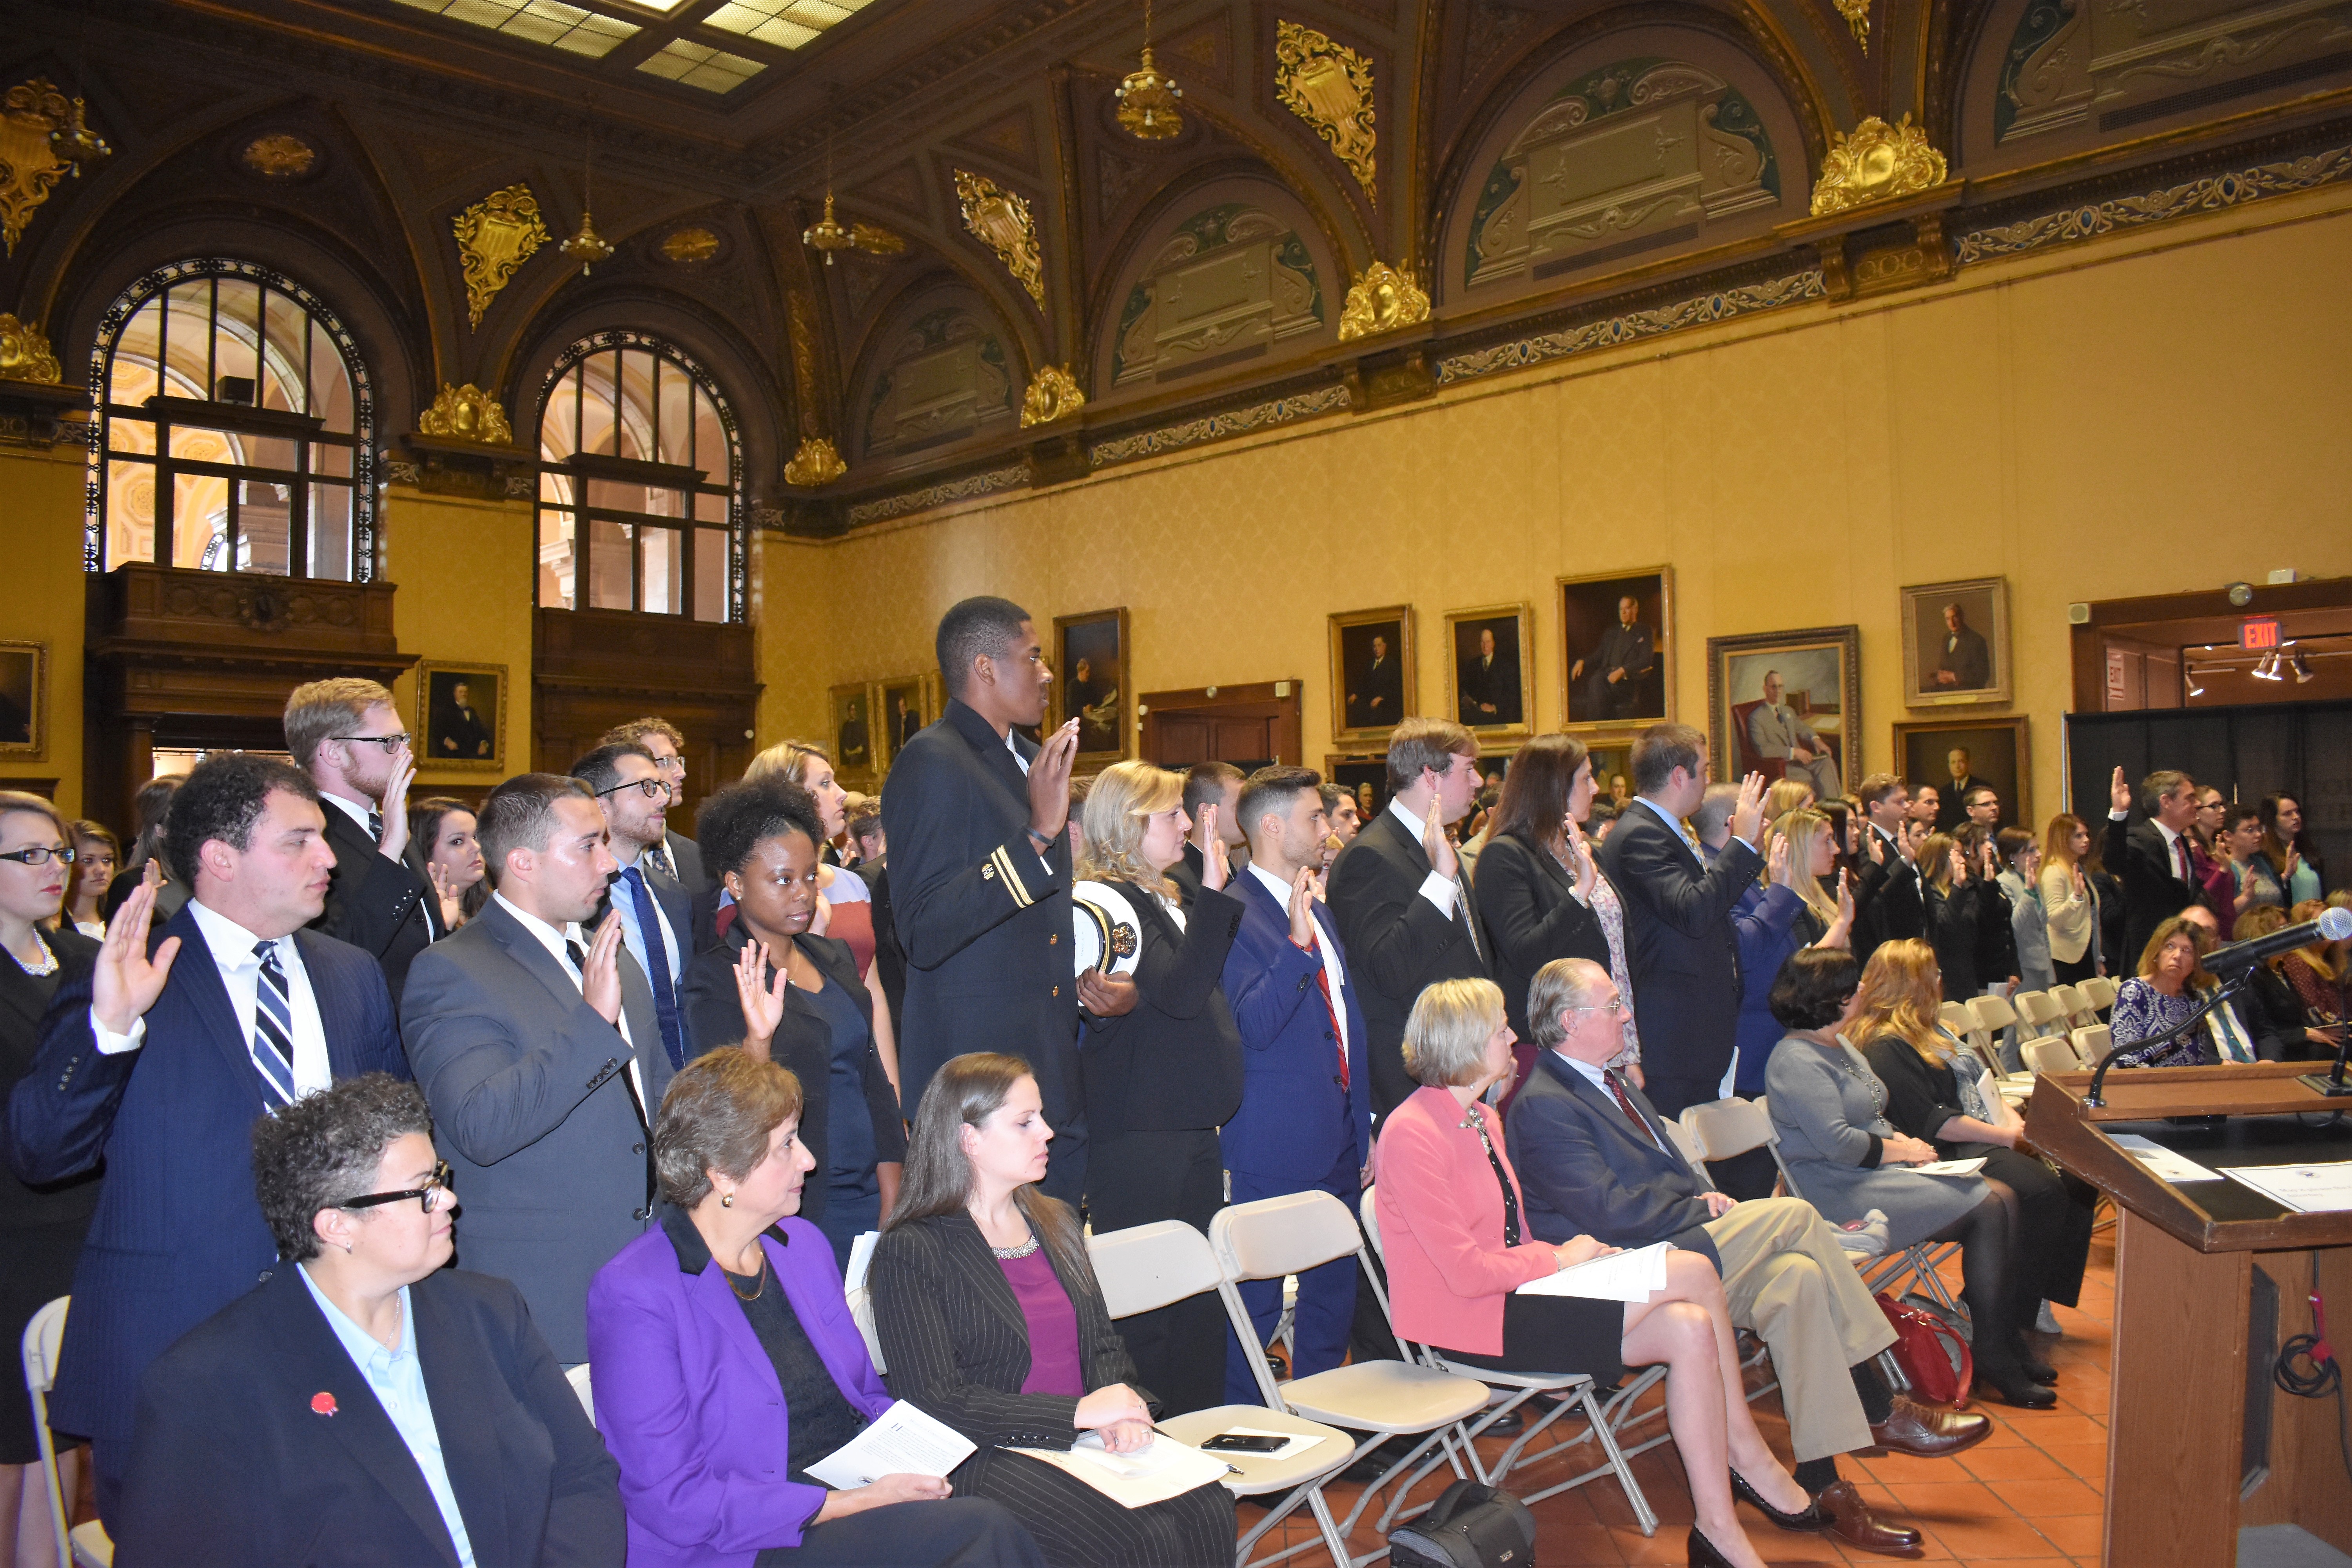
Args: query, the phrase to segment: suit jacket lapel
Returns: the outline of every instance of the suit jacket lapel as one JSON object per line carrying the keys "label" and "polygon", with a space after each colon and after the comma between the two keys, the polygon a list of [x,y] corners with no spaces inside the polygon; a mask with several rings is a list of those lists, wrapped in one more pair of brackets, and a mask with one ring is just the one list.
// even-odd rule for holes
{"label": "suit jacket lapel", "polygon": [[342,966],[323,956],[324,940],[306,930],[293,934],[317,1006],[330,1059],[331,1074],[338,1079],[358,1075],[366,1065],[360,1060],[358,1047],[362,1038],[361,1001],[343,982]]}
{"label": "suit jacket lapel", "polygon": [[249,1042],[244,1035],[212,951],[194,914],[193,900],[159,932],[150,930],[150,954],[163,937],[175,936],[181,939],[180,952],[173,966],[172,982],[186,977],[184,994],[227,1063],[233,1078],[249,1094],[257,1110],[266,1110],[257,1070],[252,1064]]}
{"label": "suit jacket lapel", "polygon": [[1009,790],[1015,804],[1026,800],[1026,777],[1021,765],[992,724],[958,700],[950,701],[944,716],[976,753],[984,769]]}
{"label": "suit jacket lapel", "polygon": [[[1540,1059],[1556,1079],[1593,1114],[1597,1121],[1628,1146],[1654,1157],[1660,1152],[1663,1135],[1654,1126],[1651,1127],[1652,1141],[1646,1142],[1637,1137],[1622,1110],[1603,1089],[1596,1086],[1572,1066],[1555,1059],[1556,1053],[1546,1051]],[[1647,1116],[1643,1125],[1650,1125]]]}
{"label": "suit jacket lapel", "polygon": [[[37,1029],[47,1008],[47,1004],[30,979],[14,963],[0,964],[0,1001],[24,1018],[29,1028]],[[28,1032],[26,1038],[34,1037]]]}
{"label": "suit jacket lapel", "polygon": [[451,1320],[436,1295],[420,1284],[410,1289],[415,1340],[446,1467],[478,1568],[512,1561],[521,1543],[508,1509],[508,1492],[499,1482],[504,1468],[491,1413],[481,1393],[503,1381],[499,1370],[481,1352],[479,1339]]}
{"label": "suit jacket lapel", "polygon": [[581,1000],[582,990],[559,961],[539,941],[537,937],[494,901],[485,906],[478,919],[487,925],[504,951],[537,979],[552,996],[567,1005]]}

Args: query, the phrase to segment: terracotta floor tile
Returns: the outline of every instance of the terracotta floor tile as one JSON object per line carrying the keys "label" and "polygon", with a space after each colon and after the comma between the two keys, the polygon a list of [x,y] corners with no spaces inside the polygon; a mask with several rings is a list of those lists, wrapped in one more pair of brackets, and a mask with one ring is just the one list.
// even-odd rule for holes
{"label": "terracotta floor tile", "polygon": [[1621,1568],[1623,1560],[1608,1528],[1599,1525],[1555,1525],[1547,1520],[1539,1521],[1538,1561],[1547,1565],[1557,1562],[1564,1568]]}
{"label": "terracotta floor tile", "polygon": [[2021,1479],[1997,1483],[1994,1489],[2010,1507],[2038,1526],[2058,1517],[2098,1516],[2104,1508],[2101,1491],[2074,1478]]}
{"label": "terracotta floor tile", "polygon": [[2096,1514],[2070,1517],[2062,1517],[2035,1521],[2038,1529],[2057,1546],[2074,1555],[2096,1562],[2104,1538],[2104,1521]]}
{"label": "terracotta floor tile", "polygon": [[2000,1515],[2009,1516],[2011,1511],[2000,1503],[1991,1489],[1979,1482],[1970,1480],[1927,1484],[1898,1484],[1891,1488],[1895,1508],[1906,1518],[1926,1528]]}
{"label": "terracotta floor tile", "polygon": [[1934,1538],[1963,1561],[1973,1563],[2009,1560],[2056,1560],[2069,1556],[2028,1522],[2003,1510],[1977,1519],[1930,1524],[1926,1527]]}
{"label": "terracotta floor tile", "polygon": [[1637,1529],[1628,1526],[1612,1526],[1610,1531],[1613,1543],[1625,1564],[1656,1565],[1660,1568],[1679,1568],[1687,1563],[1686,1539],[1689,1526],[1671,1527],[1662,1525],[1654,1538],[1643,1538]]}
{"label": "terracotta floor tile", "polygon": [[2001,1481],[2065,1478],[2069,1473],[2060,1462],[2039,1448],[2022,1446],[2012,1448],[1996,1448],[1987,1446],[1969,1450],[1958,1458],[1957,1463],[1978,1480]]}
{"label": "terracotta floor tile", "polygon": [[2072,1474],[2095,1488],[2104,1488],[2107,1457],[2107,1445],[2102,1443],[2048,1445],[2042,1449]]}
{"label": "terracotta floor tile", "polygon": [[2040,1447],[2056,1444],[2105,1442],[2107,1436],[2103,1419],[2061,1409],[2026,1415],[2021,1428],[2028,1440]]}

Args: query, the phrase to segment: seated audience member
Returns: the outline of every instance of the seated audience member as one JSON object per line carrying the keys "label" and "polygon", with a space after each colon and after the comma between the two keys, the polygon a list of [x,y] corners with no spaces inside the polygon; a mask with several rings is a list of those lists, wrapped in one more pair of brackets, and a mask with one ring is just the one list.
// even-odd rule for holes
{"label": "seated audience member", "polygon": [[[2332,1058],[2345,1034],[2340,994],[2320,984],[2302,950],[2274,956],[2247,971],[2247,989],[2240,1000],[2249,1014],[2260,1019],[2258,1027],[2280,1040],[2282,1059]],[[2252,905],[2239,917],[2239,940],[2249,941],[2283,930],[2289,922],[2287,911],[2273,904]],[[2304,984],[2289,978],[2290,963]],[[2306,1005],[2305,994],[2314,995],[2315,1005]]]}
{"label": "seated audience member", "polygon": [[[1089,1218],[1097,1234],[1175,1218],[1205,1232],[1225,1198],[1219,1130],[1239,1109],[1243,1089],[1242,1044],[1220,982],[1244,910],[1233,890],[1219,804],[1204,802],[1208,832],[1201,835],[1186,816],[1184,776],[1143,762],[1119,762],[1095,775],[1085,805],[1086,850],[1074,874],[1121,892],[1135,912],[1137,1005],[1117,1017],[1084,1016],[1078,1042],[1089,1142],[1086,1188]],[[1213,1292],[1122,1320],[1120,1333],[1139,1374],[1158,1394],[1168,1415],[1223,1404],[1226,1326],[1222,1300]],[[1191,833],[1208,848],[1190,900],[1181,902],[1172,873]]]}
{"label": "seated audience member", "polygon": [[1628,1364],[1667,1364],[1667,1417],[1698,1516],[1686,1542],[1691,1564],[1762,1567],[1736,1515],[1734,1495],[1746,1498],[1789,1529],[1822,1528],[1809,1495],[1779,1462],[1757,1430],[1747,1402],[1723,1289],[1705,1255],[1686,1249],[1667,1254],[1667,1284],[1643,1303],[1517,1294],[1517,1287],[1614,1250],[1588,1235],[1557,1245],[1537,1239],[1527,1226],[1525,1197],[1505,1152],[1503,1130],[1481,1097],[1515,1069],[1502,994],[1490,980],[1442,981],[1421,994],[1408,1020],[1403,1048],[1408,1067],[1423,1085],[1383,1121],[1375,1157],[1375,1203],[1396,1335],[1437,1348],[1451,1361],[1505,1371],[1584,1373],[1606,1389]]}
{"label": "seated audience member", "polygon": [[411,833],[404,858],[432,886],[436,902],[437,936],[446,936],[479,912],[491,891],[478,842],[477,816],[465,802],[450,797],[430,797],[411,804]]}
{"label": "seated audience member", "polygon": [[2078,816],[2063,813],[2053,816],[2044,834],[2042,866],[2035,880],[2046,926],[2053,980],[2057,984],[2073,984],[2101,973],[2101,911],[2098,889],[2087,871],[2086,862],[2093,850],[2092,835]]}
{"label": "seated audience member", "polygon": [[851,1440],[892,1405],[845,1300],[842,1279],[824,1236],[794,1213],[815,1160],[797,1135],[803,1106],[799,1081],[782,1066],[737,1050],[701,1056],[671,1079],[652,1137],[665,1205],[659,1226],[629,1244],[600,1270],[588,1294],[587,1326],[598,1427],[618,1462],[632,1568],[748,1564],[851,1568],[1041,1563],[1025,1531],[995,1502],[964,1497],[943,1478],[896,1472],[838,1492],[810,1478],[807,1468]]}
{"label": "seated audience member", "polygon": [[1873,1363],[1895,1336],[1832,1227],[1803,1200],[1789,1196],[1735,1203],[1685,1160],[1643,1091],[1615,1070],[1622,1051],[1612,1028],[1623,1001],[1605,972],[1583,960],[1559,960],[1539,972],[1529,1005],[1545,1055],[1507,1116],[1508,1151],[1528,1198],[1527,1223],[1536,1238],[1558,1244],[1581,1232],[1616,1247],[1633,1247],[1665,1241],[1708,1258],[1720,1275],[1731,1323],[1759,1334],[1769,1348],[1789,1415],[1797,1479],[1840,1536],[1868,1550],[1890,1544],[1853,1485],[1840,1480],[1833,1456],[1877,1445],[1924,1458],[1954,1454],[1990,1436],[1989,1417],[1939,1411],[1893,1394]]}
{"label": "seated audience member", "polygon": [[814,802],[820,817],[818,893],[824,903],[819,932],[848,944],[855,958],[861,978],[873,963],[876,944],[869,889],[860,879],[822,860],[822,848],[840,837],[846,826],[846,793],[836,781],[832,761],[823,750],[805,742],[787,741],[767,748],[752,759],[741,782],[751,783],[776,776],[806,791]]}
{"label": "seated audience member", "polygon": [[[651,754],[670,789],[672,802],[684,802],[688,766],[683,753],[686,739],[677,728],[660,717],[647,716],[614,727],[597,739],[596,747],[634,743]],[[692,900],[701,901],[710,890],[697,843],[667,827],[662,842],[646,847],[644,854],[650,864],[679,883]]]}
{"label": "seated audience member", "polygon": [[1845,1034],[1861,1013],[1860,971],[1849,952],[1812,948],[1791,956],[1775,984],[1772,1010],[1789,1033],[1773,1056],[1768,1076],[1769,1109],[1793,1187],[1832,1223],[1853,1223],[1876,1208],[1887,1217],[1890,1246],[1900,1248],[1926,1240],[1958,1241],[1963,1248],[1963,1296],[1971,1315],[1976,1394],[2025,1408],[2049,1409],[2056,1400],[2042,1384],[2056,1373],[2032,1359],[2021,1334],[2034,1318],[2036,1300],[2021,1281],[2008,1209],[1980,1177],[1921,1176],[1895,1167],[1934,1163],[1938,1157],[1932,1144],[1898,1131],[1884,1116],[1890,1093]]}
{"label": "seated audience member", "polygon": [[2234,1004],[2216,1007],[2185,1033],[2175,1034],[2210,999],[2219,983],[2202,965],[2201,956],[2210,948],[2214,917],[2200,904],[2159,923],[2139,958],[2137,974],[2120,984],[2110,1015],[2112,1047],[2131,1047],[2115,1058],[2120,1068],[2191,1066],[2209,1063],[2247,1063],[2264,1058],[2258,1039]]}
{"label": "seated audience member", "polygon": [[[2347,955],[2352,955],[2352,943],[2322,941],[2310,943],[2277,960],[2280,973],[2285,978],[2304,1008],[2308,1024],[2323,1028],[2340,1025],[2352,1015],[2352,971],[2347,971]],[[2315,899],[2301,901],[2290,910],[2285,923],[2299,924],[2319,919],[2329,907],[2339,904],[2344,895],[2336,894],[2325,900]]]}
{"label": "seated audience member", "polygon": [[1034,1078],[1021,1058],[973,1052],[949,1059],[931,1078],[913,1124],[904,1190],[873,1257],[868,1289],[893,1391],[979,1446],[950,1479],[961,1493],[1001,1501],[1027,1530],[1055,1568],[1222,1568],[1233,1560],[1236,1530],[1234,1499],[1215,1481],[1149,1507],[1129,1510],[1056,1468],[1009,1450],[1016,1446],[1065,1451],[1089,1431],[1112,1453],[1135,1451],[1151,1443],[1152,1394],[1134,1385],[1134,1367],[1108,1316],[1074,1210],[1040,1191],[1051,1137]]}
{"label": "seated audience member", "polygon": [[71,879],[59,919],[61,928],[68,926],[93,941],[102,940],[105,931],[104,904],[106,893],[121,860],[121,844],[112,831],[98,822],[79,818],[68,824],[68,841],[75,853]]}
{"label": "seated audience member", "polygon": [[698,1052],[740,1048],[790,1068],[802,1087],[801,1140],[818,1163],[797,1212],[826,1236],[841,1267],[856,1235],[877,1228],[895,1198],[905,1149],[904,1125],[878,1046],[887,1010],[878,1012],[869,984],[859,983],[847,944],[811,930],[817,905],[821,822],[810,793],[774,775],[726,787],[705,799],[697,820],[697,837],[706,867],[733,899],[740,916],[725,935],[689,963],[681,991]]}
{"label": "seated audience member", "polygon": [[2261,857],[2282,892],[2281,901],[2288,908],[2322,896],[2326,884],[2325,867],[2307,831],[2298,798],[2284,793],[2266,796],[2259,803],[2263,829]]}
{"label": "seated audience member", "polygon": [[2047,917],[2039,894],[2039,875],[2042,851],[2031,831],[2020,827],[2001,828],[1994,838],[2000,867],[1995,880],[2010,906],[2010,926],[2017,966],[2017,990],[2043,992],[2057,984],[2053,963]]}
{"label": "seated audience member", "polygon": [[622,1564],[627,1542],[614,1464],[515,1287],[503,1279],[451,1268],[456,1198],[432,1142],[432,1120],[415,1085],[373,1073],[300,1098],[252,1125],[252,1182],[280,1258],[260,1283],[179,1340],[143,1375],[122,1501],[105,1519],[122,1568],[169,1565],[457,1563]]}
{"label": "seated audience member", "polygon": [[1887,1090],[1886,1120],[1899,1131],[1932,1143],[1943,1160],[1986,1159],[1981,1174],[2010,1209],[2021,1273],[2018,1292],[2037,1302],[2076,1306],[2091,1239],[2096,1192],[2075,1177],[2053,1171],[2024,1147],[2022,1118],[2001,1099],[1992,1072],[1938,1022],[1940,991],[1932,952],[1924,942],[1885,944],[1865,968],[1861,983],[1862,1012],[1848,1033]]}
{"label": "seated audience member", "polygon": [[1236,818],[1244,773],[1231,763],[1213,761],[1194,764],[1181,779],[1181,805],[1188,826],[1180,858],[1168,868],[1167,878],[1177,888],[1180,905],[1188,909],[1205,880],[1207,847],[1213,839],[1223,845],[1229,867],[1235,848],[1244,842]]}
{"label": "seated audience member", "polygon": [[102,918],[110,924],[118,910],[148,875],[146,868],[152,865],[163,884],[153,913],[164,923],[175,917],[188,896],[186,888],[172,880],[172,868],[162,851],[162,837],[170,803],[181,782],[177,775],[150,779],[134,795],[133,814],[137,826],[131,847],[108,887],[101,910]]}

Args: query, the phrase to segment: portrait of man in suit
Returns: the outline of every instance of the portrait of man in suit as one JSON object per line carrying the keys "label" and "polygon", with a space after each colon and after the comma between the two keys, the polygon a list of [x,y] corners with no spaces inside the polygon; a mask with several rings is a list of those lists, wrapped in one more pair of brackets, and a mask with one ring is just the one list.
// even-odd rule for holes
{"label": "portrait of man in suit", "polygon": [[1942,649],[1931,679],[1937,689],[1951,690],[1978,689],[1990,684],[1990,656],[1984,636],[1969,626],[1962,605],[1955,602],[1945,605],[1941,612],[1945,632]]}
{"label": "portrait of man in suit", "polygon": [[862,770],[870,765],[872,759],[866,716],[866,700],[862,688],[845,692],[836,691],[834,700],[837,745],[835,754],[838,767],[844,770]]}
{"label": "portrait of man in suit", "polygon": [[1912,794],[1916,805],[1921,784],[1932,790],[1936,803],[1931,821],[1935,831],[1950,832],[1970,819],[1966,796],[1979,784],[1996,792],[2000,805],[1996,826],[2029,821],[2020,789],[2022,769],[2021,752],[2022,721],[2002,721],[1999,725],[1957,729],[1896,727],[1903,777],[1916,782]]}
{"label": "portrait of man in suit", "polygon": [[1906,587],[1903,591],[1907,688],[1915,697],[1932,706],[1937,700],[1996,702],[2006,699],[2011,679],[1999,647],[2005,643],[2005,586],[2000,578]]}
{"label": "portrait of man in suit", "polygon": [[1390,730],[1407,714],[1411,679],[1406,668],[1411,658],[1403,620],[1396,611],[1368,613],[1361,617],[1333,616],[1333,680],[1339,698],[1339,727],[1349,730]]}
{"label": "portrait of man in suit", "polygon": [[1672,633],[1666,612],[1666,575],[1663,571],[1643,575],[1561,583],[1562,635],[1566,651],[1568,721],[1572,723],[1658,721],[1666,717],[1666,647]]}
{"label": "portrait of man in suit", "polygon": [[418,762],[496,763],[499,760],[499,674],[490,671],[431,669],[425,675],[427,691],[425,734]]}
{"label": "portrait of man in suit", "polygon": [[1125,615],[1115,610],[1055,618],[1056,671],[1062,687],[1055,700],[1058,720],[1078,723],[1078,750],[1081,754],[1120,755],[1129,726],[1125,675]]}
{"label": "portrait of man in suit", "polygon": [[36,714],[39,649],[32,646],[0,647],[0,747],[32,748],[36,740]]}
{"label": "portrait of man in suit", "polygon": [[1456,714],[1457,721],[1473,728],[1516,728],[1525,723],[1525,702],[1519,617],[1508,616],[1490,618],[1454,620],[1451,626],[1454,659]]}

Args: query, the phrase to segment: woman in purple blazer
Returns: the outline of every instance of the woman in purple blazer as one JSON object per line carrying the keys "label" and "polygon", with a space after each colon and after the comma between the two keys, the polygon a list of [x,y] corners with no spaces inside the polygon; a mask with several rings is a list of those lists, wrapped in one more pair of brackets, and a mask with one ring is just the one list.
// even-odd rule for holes
{"label": "woman in purple blazer", "polygon": [[[893,1473],[858,1489],[834,1492],[805,1473],[891,1405],[847,1307],[831,1247],[820,1230],[793,1215],[814,1159],[797,1139],[802,1089],[788,1069],[730,1049],[693,1060],[674,1077],[656,1117],[653,1152],[667,1206],[661,1226],[619,1251],[592,1283],[586,1320],[598,1425],[620,1470],[632,1568],[880,1568],[903,1564],[1044,1564],[1034,1542],[1003,1507],[981,1499],[950,1499],[950,1484],[937,1477]],[[747,979],[746,1012],[767,998]]]}

